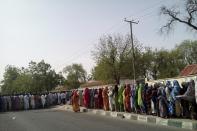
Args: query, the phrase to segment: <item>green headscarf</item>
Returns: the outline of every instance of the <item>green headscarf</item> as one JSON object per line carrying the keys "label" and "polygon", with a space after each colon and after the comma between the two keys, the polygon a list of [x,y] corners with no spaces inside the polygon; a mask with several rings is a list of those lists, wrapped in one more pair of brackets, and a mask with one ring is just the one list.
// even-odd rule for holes
{"label": "green headscarf", "polygon": [[118,102],[119,104],[123,104],[123,95],[124,87],[125,86],[121,85],[118,91]]}

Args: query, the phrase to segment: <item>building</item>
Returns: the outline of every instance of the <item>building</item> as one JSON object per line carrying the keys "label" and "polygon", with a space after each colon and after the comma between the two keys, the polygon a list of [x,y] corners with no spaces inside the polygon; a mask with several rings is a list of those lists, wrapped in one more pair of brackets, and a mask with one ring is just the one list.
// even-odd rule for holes
{"label": "building", "polygon": [[197,64],[193,64],[191,65],[186,66],[182,71],[181,70],[180,76],[186,76],[193,75],[197,75]]}

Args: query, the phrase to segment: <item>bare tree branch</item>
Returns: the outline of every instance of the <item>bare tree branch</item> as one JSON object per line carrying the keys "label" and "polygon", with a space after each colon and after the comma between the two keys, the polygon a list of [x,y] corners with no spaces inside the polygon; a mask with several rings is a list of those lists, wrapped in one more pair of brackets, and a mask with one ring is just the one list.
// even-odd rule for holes
{"label": "bare tree branch", "polygon": [[197,0],[187,0],[185,6],[186,14],[187,12],[188,16],[182,16],[182,17],[180,16],[181,14],[179,10],[176,10],[173,8],[170,9],[164,6],[159,10],[161,10],[161,14],[169,17],[169,19],[167,23],[163,26],[162,26],[160,30],[162,34],[164,31],[168,32],[172,29],[176,21],[177,22],[182,23],[191,28],[192,29],[197,31],[197,25],[195,23],[195,17],[197,17]]}

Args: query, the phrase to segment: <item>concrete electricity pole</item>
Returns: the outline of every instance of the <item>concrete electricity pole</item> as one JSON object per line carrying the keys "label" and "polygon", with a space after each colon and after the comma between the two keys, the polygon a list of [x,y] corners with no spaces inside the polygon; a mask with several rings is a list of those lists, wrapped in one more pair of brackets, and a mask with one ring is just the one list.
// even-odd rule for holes
{"label": "concrete electricity pole", "polygon": [[133,20],[127,20],[126,17],[124,21],[130,23],[131,39],[132,47],[132,61],[133,59],[132,64],[133,62],[132,66],[133,70],[133,74],[134,84],[135,82],[135,76],[136,78],[135,73],[135,55],[134,48],[133,37],[132,28],[132,24],[138,24],[139,22],[140,21],[136,22]]}

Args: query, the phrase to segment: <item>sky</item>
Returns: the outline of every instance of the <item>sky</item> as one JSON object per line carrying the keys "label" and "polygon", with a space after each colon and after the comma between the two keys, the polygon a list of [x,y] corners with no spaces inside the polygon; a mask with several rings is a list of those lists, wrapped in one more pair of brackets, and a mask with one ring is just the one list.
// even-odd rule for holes
{"label": "sky", "polygon": [[180,4],[181,0],[0,0],[0,76],[0,80],[2,80],[6,65],[13,65],[19,67],[27,67],[30,61],[34,61],[38,62],[43,59],[53,67],[57,72],[61,71],[64,67],[73,63],[81,63],[87,71],[89,73],[95,64],[93,59],[91,53],[95,46],[103,35],[112,34],[126,34],[131,32],[128,23],[124,22],[124,18],[130,19],[139,20],[139,24],[133,26],[133,33],[138,40],[145,46],[150,46],[154,48],[163,48],[170,49],[184,40],[189,39],[196,40],[197,36],[192,32],[179,23],[170,35],[162,35],[158,33],[161,26],[165,24],[166,18],[159,15],[159,8],[163,5],[171,6]]}

